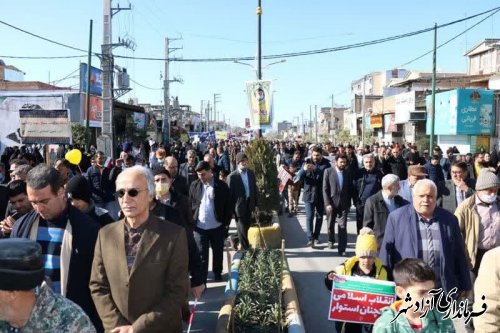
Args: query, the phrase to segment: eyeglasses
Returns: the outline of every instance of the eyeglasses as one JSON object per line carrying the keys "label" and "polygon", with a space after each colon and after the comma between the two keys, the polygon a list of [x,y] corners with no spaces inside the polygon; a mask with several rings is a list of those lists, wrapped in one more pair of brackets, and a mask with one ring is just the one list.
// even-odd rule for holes
{"label": "eyeglasses", "polygon": [[140,192],[145,191],[145,189],[141,190],[133,188],[128,190],[121,189],[116,191],[116,194],[119,198],[123,198],[125,195],[126,194],[131,197],[136,197]]}

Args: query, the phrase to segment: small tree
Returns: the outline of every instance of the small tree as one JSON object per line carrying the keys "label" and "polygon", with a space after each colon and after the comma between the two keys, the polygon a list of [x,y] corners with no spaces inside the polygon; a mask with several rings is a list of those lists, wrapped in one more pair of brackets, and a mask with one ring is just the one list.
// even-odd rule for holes
{"label": "small tree", "polygon": [[85,127],[78,123],[71,123],[72,137],[73,143],[74,145],[78,145],[81,147],[85,147],[86,143],[85,139]]}
{"label": "small tree", "polygon": [[275,157],[270,147],[265,140],[259,139],[251,142],[246,148],[245,153],[248,159],[249,168],[253,170],[255,174],[258,192],[259,210],[268,213],[279,209],[280,203],[278,185],[278,175],[275,161]]}
{"label": "small tree", "polygon": [[138,129],[136,124],[133,119],[133,118],[129,117],[128,116],[126,120],[125,131],[125,137],[135,143],[139,143],[144,141],[147,137],[147,133],[145,129]]}

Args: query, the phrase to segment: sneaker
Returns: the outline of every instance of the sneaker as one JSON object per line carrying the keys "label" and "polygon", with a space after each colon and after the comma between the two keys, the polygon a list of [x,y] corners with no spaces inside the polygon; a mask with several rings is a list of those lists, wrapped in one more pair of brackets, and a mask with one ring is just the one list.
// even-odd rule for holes
{"label": "sneaker", "polygon": [[345,256],[345,252],[339,252],[339,256],[341,257]]}
{"label": "sneaker", "polygon": [[294,217],[294,215],[291,211],[288,215],[289,219],[290,218]]}
{"label": "sneaker", "polygon": [[328,248],[330,249],[334,249],[334,243],[329,241],[328,244]]}
{"label": "sneaker", "polygon": [[221,273],[214,273],[214,281],[217,282],[222,282],[223,280]]}
{"label": "sneaker", "polygon": [[315,243],[314,244],[314,239],[310,239],[307,243],[306,246],[309,247],[314,247]]}
{"label": "sneaker", "polygon": [[322,243],[319,238],[315,238],[315,243],[317,244],[321,244]]}

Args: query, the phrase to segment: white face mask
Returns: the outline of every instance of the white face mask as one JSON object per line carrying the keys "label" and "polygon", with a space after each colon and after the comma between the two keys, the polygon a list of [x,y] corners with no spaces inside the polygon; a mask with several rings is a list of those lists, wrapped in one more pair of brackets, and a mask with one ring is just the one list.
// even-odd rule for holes
{"label": "white face mask", "polygon": [[491,194],[493,195],[479,195],[480,200],[484,202],[485,203],[490,204],[494,203],[497,199],[497,195],[495,194]]}

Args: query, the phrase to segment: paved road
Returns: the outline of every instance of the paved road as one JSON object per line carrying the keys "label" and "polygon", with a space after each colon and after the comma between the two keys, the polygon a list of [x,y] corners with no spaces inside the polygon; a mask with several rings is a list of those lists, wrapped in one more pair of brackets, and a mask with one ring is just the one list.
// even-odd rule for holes
{"label": "paved road", "polygon": [[[214,282],[211,270],[212,265],[211,260],[211,252],[210,254],[209,272],[208,275],[207,288],[202,299],[198,304],[197,309],[190,332],[193,333],[210,333],[215,332],[217,323],[218,313],[224,302],[224,291],[226,286],[226,282]],[[228,265],[227,264],[227,252],[224,253],[223,268],[223,279],[227,280]],[[230,230],[230,233],[236,233],[236,226],[233,219]],[[189,304],[193,307],[194,303],[192,299]],[[187,332],[187,325],[185,325],[184,332]],[[230,252],[232,258],[234,251]]]}
{"label": "paved road", "polygon": [[[289,219],[286,214],[280,217],[280,221],[286,243],[286,253],[298,294],[301,309],[306,330],[309,333],[335,332],[334,326],[327,318],[330,295],[324,284],[324,274],[338,265],[354,254],[354,249],[356,228],[353,209],[349,216],[348,229],[349,235],[346,257],[339,257],[336,250],[327,249],[326,220],[325,218],[320,238],[322,242],[312,249],[305,246],[307,240],[303,205],[301,205],[299,214],[295,217]],[[210,333],[215,332],[218,314],[224,300],[225,282],[216,283],[211,280],[210,263],[208,287],[202,300],[198,305],[191,332],[197,332]],[[225,253],[224,261],[223,278],[227,278],[227,262]],[[235,233],[234,220],[230,232]],[[184,332],[188,332],[186,326]]]}
{"label": "paved road", "polygon": [[324,221],[320,238],[321,242],[313,249],[305,246],[307,240],[304,211],[301,205],[301,212],[295,217],[289,218],[285,215],[281,216],[281,224],[283,232],[283,236],[286,241],[286,253],[298,295],[301,310],[305,327],[307,333],[331,333],[336,331],[332,322],[328,321],[328,310],[330,299],[330,294],[324,284],[324,277],[325,273],[333,269],[350,257],[354,255],[354,251],[356,236],[356,230],[354,210],[352,209],[349,215],[348,230],[348,245],[346,253],[344,257],[339,257],[336,249],[332,250],[327,248],[327,237],[326,218]]}

